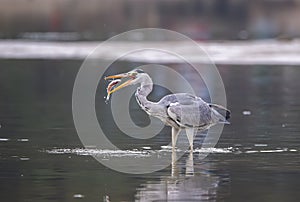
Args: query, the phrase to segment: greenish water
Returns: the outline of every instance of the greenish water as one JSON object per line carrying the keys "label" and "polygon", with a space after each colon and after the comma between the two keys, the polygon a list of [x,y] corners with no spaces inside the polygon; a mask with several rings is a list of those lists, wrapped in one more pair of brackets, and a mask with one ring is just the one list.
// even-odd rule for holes
{"label": "greenish water", "polygon": [[[300,70],[298,66],[218,66],[226,89],[228,105],[232,112],[231,125],[226,126],[216,147],[220,148],[203,160],[198,159],[198,153],[191,154],[187,153],[175,164],[155,173],[143,175],[131,175],[116,172],[102,165],[89,154],[90,150],[80,153],[78,149],[83,148],[73,124],[71,100],[73,84],[82,61],[48,60],[0,60],[0,67],[0,191],[1,201],[101,201],[108,196],[111,201],[164,201],[168,200],[195,201],[298,201],[300,197],[299,189],[300,183],[300,161],[299,157],[300,145],[300,106],[299,102],[300,92]],[[99,121],[106,131],[112,134],[110,138],[122,149],[141,149],[144,145],[156,150],[170,142],[170,128],[165,128],[159,136],[150,140],[140,141],[121,136],[112,121],[110,109],[104,102],[105,88],[101,80],[96,97],[96,108]],[[131,116],[137,124],[143,125],[149,121],[133,100]],[[191,72],[184,65],[172,65],[174,69],[184,72],[189,78]],[[109,71],[116,73],[123,66],[136,66],[140,64],[118,64]],[[161,88],[158,93],[151,95],[152,99],[157,99],[168,92]],[[204,98],[209,99],[204,87],[199,87]]]}

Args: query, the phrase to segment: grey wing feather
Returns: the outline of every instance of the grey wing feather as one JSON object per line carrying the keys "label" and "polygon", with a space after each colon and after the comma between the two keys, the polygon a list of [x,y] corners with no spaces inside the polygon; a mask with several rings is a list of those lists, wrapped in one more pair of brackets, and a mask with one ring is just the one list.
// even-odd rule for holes
{"label": "grey wing feather", "polygon": [[200,101],[199,100],[205,103],[202,99],[193,95],[186,93],[176,93],[178,94],[173,94],[167,95],[160,100],[159,103],[159,104],[167,106],[171,104],[172,103],[180,102],[180,104],[187,105],[192,104],[196,101]]}
{"label": "grey wing feather", "polygon": [[176,121],[176,123],[182,127],[198,127],[200,128],[212,124],[213,121],[211,108],[205,103],[195,103],[187,105],[183,105],[178,102],[176,103],[172,103],[168,108],[167,112],[170,117],[174,120]]}
{"label": "grey wing feather", "polygon": [[167,112],[168,116],[176,122],[179,126],[184,127],[196,127],[201,128],[210,125],[215,121],[213,116],[214,112],[210,106],[199,97],[185,93],[181,93],[177,94],[173,94],[165,96],[159,103],[165,105],[167,108]]}

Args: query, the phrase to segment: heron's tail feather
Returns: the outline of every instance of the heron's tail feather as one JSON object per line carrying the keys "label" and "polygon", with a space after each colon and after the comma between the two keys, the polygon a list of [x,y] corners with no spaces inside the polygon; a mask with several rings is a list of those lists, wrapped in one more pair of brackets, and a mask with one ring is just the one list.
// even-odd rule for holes
{"label": "heron's tail feather", "polygon": [[230,123],[226,120],[230,119],[231,114],[230,110],[229,110],[226,108],[220,105],[214,104],[209,104],[209,106],[213,108],[219,112],[220,114],[224,114],[225,112],[225,118],[224,122],[225,124],[229,124]]}

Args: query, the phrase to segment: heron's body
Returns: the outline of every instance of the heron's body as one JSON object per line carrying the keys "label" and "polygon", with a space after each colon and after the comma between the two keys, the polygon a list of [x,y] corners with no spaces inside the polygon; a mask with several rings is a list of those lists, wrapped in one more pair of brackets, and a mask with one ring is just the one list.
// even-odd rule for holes
{"label": "heron's body", "polygon": [[[172,147],[175,148],[176,143],[179,132],[183,129],[185,129],[190,144],[190,148],[193,149],[193,141],[194,137],[198,130],[205,130],[218,123],[228,123],[226,119],[229,118],[229,111],[221,106],[216,105],[207,103],[199,97],[186,93],[180,93],[167,95],[162,98],[159,102],[152,102],[147,99],[147,97],[153,89],[153,84],[152,80],[149,75],[145,73],[141,70],[132,70],[135,76],[131,84],[139,83],[141,85],[137,89],[135,96],[137,101],[140,106],[145,112],[151,116],[158,118],[167,125],[172,127]],[[226,117],[222,116],[214,107],[226,111]],[[111,78],[120,78],[126,77],[125,74],[120,74],[122,75],[111,76]],[[113,92],[130,84],[124,84],[126,85],[122,86],[110,92]],[[132,72],[126,73],[128,74]]]}

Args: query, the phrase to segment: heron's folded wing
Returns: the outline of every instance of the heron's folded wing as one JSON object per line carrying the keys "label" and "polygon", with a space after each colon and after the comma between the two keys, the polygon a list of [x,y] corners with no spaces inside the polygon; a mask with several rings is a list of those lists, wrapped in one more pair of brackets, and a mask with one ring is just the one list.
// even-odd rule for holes
{"label": "heron's folded wing", "polygon": [[167,110],[168,115],[179,125],[183,127],[202,127],[211,123],[211,109],[206,103],[202,102],[194,102],[191,104],[182,104],[179,102],[175,102],[177,103],[171,103]]}

